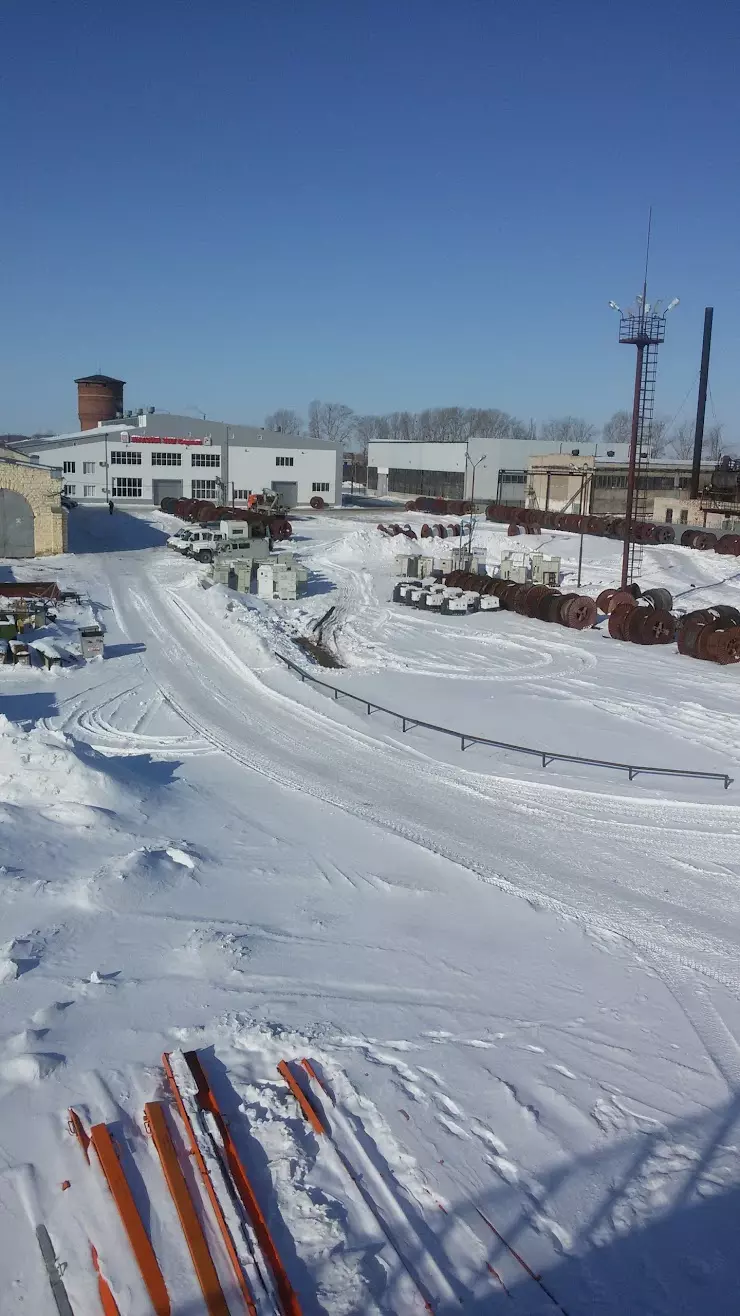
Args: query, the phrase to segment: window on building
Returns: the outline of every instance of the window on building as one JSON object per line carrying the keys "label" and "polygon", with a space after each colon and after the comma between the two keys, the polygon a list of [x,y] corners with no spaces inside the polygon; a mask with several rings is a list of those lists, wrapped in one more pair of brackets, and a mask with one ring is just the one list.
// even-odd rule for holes
{"label": "window on building", "polygon": [[195,467],[220,467],[220,453],[214,452],[193,452],[191,455],[191,465]]}
{"label": "window on building", "polygon": [[92,484],[85,484],[83,487],[83,497],[95,497],[95,492],[96,486]]}
{"label": "window on building", "polygon": [[142,497],[142,479],[135,477],[121,477],[115,476],[112,482],[112,493],[113,497],[132,498]]}
{"label": "window on building", "polygon": [[63,466],[63,474],[75,473],[75,461],[64,461]]}
{"label": "window on building", "polygon": [[[389,468],[387,478],[387,491],[409,494],[460,499],[464,497],[464,472],[425,470],[410,468]],[[368,467],[368,488],[378,488],[378,478],[377,467]]]}
{"label": "window on building", "polygon": [[673,519],[673,508],[665,508],[665,519],[666,523],[672,523]]}
{"label": "window on building", "polygon": [[328,482],[314,482],[312,485],[312,493],[318,493],[329,492],[330,486]]}
{"label": "window on building", "polygon": [[275,460],[276,462],[276,466],[287,466],[292,467],[294,464],[294,458],[286,456],[277,456]]}
{"label": "window on building", "polygon": [[64,484],[63,489],[63,494],[67,496],[73,497],[75,496],[76,486],[72,484]]}
{"label": "window on building", "polygon": [[202,479],[192,481],[192,491],[191,495],[193,499],[212,500],[217,497],[218,483],[216,480],[208,480]]}
{"label": "window on building", "polygon": [[233,496],[235,500],[245,501],[250,497],[251,490],[247,489],[234,489]]}
{"label": "window on building", "polygon": [[688,509],[680,509],[679,522],[682,525],[686,525],[688,522]]}
{"label": "window on building", "polygon": [[83,461],[83,474],[87,474],[87,475],[95,473],[95,461]]}
{"label": "window on building", "polygon": [[176,452],[167,451],[165,452],[152,452],[151,457],[152,466],[181,466],[181,452]]}
{"label": "window on building", "polygon": [[133,449],[126,449],[122,450],[112,450],[110,454],[110,459],[112,464],[141,465],[142,460],[142,456],[140,451]]}

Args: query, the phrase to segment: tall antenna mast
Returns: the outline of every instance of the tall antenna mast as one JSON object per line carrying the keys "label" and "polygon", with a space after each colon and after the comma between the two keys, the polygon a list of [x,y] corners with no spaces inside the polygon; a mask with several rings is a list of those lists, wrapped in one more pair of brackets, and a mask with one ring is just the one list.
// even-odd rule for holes
{"label": "tall antenna mast", "polygon": [[649,262],[651,233],[652,217],[652,206],[649,206],[646,244],[643,290],[643,311],[647,300],[647,285]]}
{"label": "tall antenna mast", "polygon": [[652,219],[652,205],[648,214],[643,290],[637,299],[637,308],[625,312],[613,301],[608,304],[620,314],[619,343],[635,345],[637,352],[627,482],[625,515],[623,525],[624,544],[620,587],[626,588],[639,572],[642,561],[642,528],[635,525],[642,511],[639,494],[644,492],[645,481],[640,478],[644,461],[649,461],[653,414],[658,347],[664,341],[666,314],[679,303],[675,297],[664,310],[660,310],[662,303],[657,301],[651,309],[647,300],[647,287]]}

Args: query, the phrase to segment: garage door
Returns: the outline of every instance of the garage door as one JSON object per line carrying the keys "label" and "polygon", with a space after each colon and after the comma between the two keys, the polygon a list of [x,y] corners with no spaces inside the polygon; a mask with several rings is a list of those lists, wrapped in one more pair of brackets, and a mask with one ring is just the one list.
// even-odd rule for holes
{"label": "garage door", "polygon": [[160,479],[152,481],[152,496],[154,504],[159,505],[164,497],[181,499],[183,495],[183,481],[175,479]]}
{"label": "garage door", "polygon": [[273,481],[271,488],[279,495],[281,503],[288,508],[292,508],[296,506],[298,501],[298,486],[297,482],[285,482]]}
{"label": "garage door", "polygon": [[34,557],[34,519],[31,507],[23,496],[10,490],[0,489],[0,557]]}

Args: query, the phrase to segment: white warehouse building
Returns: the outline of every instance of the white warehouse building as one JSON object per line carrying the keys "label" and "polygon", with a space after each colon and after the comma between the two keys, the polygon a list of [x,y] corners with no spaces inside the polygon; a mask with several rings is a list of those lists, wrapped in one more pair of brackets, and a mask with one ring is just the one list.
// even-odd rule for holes
{"label": "white warehouse building", "polygon": [[[96,427],[24,442],[17,446],[29,457],[62,469],[64,494],[82,503],[159,504],[164,497],[206,499],[225,504],[245,504],[250,493],[260,493],[264,488],[275,490],[288,508],[309,505],[312,497],[321,497],[327,505],[342,505],[342,454],[339,446],[312,438],[255,427],[175,415],[151,409],[112,420],[98,420]],[[77,383],[109,379],[103,376],[93,376]],[[80,405],[81,419],[85,420],[85,409]]]}
{"label": "white warehouse building", "polygon": [[522,505],[526,502],[529,460],[535,456],[568,454],[576,464],[580,458],[626,459],[626,446],[590,442],[572,446],[561,444],[555,449],[539,438],[509,439],[475,436],[468,440],[427,442],[385,441],[370,442],[368,446],[368,490],[377,490],[379,495],[396,494],[412,497],[422,495],[461,500],[471,499],[473,495],[473,471],[475,467],[475,501]]}

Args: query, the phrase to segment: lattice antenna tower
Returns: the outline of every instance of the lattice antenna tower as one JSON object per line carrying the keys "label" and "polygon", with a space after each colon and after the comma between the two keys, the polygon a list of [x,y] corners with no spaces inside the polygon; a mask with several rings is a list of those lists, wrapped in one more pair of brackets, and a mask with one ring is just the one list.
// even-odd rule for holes
{"label": "lattice antenna tower", "polygon": [[651,455],[658,348],[665,338],[666,315],[679,304],[676,297],[662,310],[662,302],[649,303],[647,285],[653,208],[649,209],[645,264],[642,292],[637,296],[635,306],[624,312],[613,300],[609,305],[620,314],[619,343],[636,346],[636,365],[627,482],[621,585],[624,589],[641,573],[643,549],[642,541],[635,537],[635,522],[646,519],[647,501],[647,471]]}

